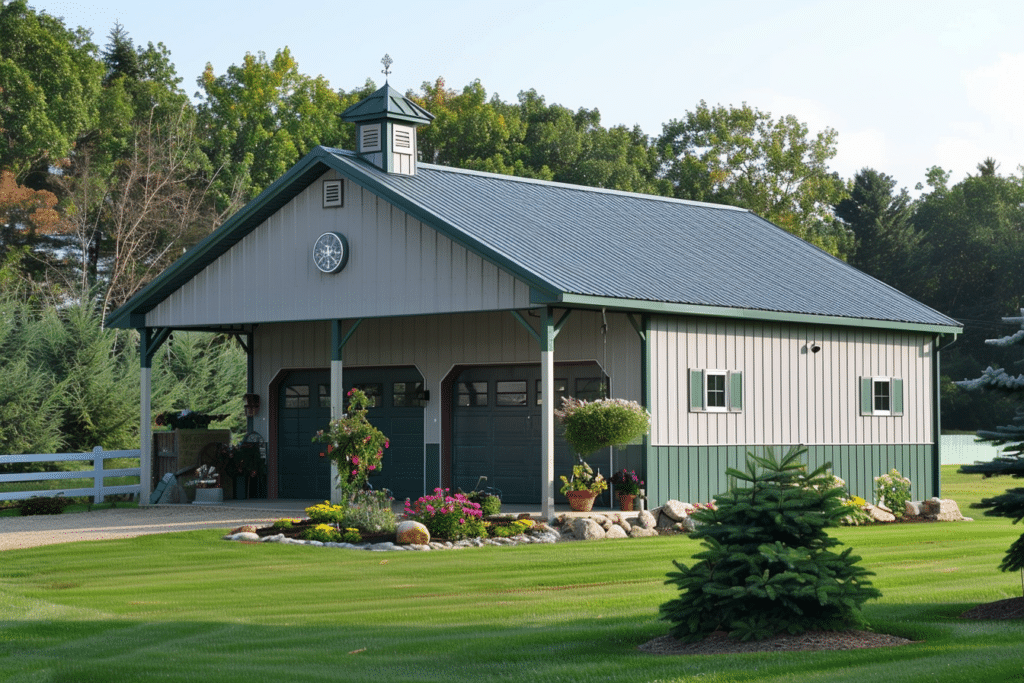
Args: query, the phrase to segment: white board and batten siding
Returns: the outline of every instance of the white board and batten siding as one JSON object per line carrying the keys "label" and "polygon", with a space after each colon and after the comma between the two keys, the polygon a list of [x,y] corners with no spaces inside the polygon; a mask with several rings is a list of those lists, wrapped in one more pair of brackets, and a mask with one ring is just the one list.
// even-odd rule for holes
{"label": "white board and batten siding", "polygon": [[[345,180],[344,207],[328,208],[322,207],[322,181],[340,177],[329,171],[147,314],[148,327],[241,324],[257,321],[299,321],[529,308],[529,285],[353,183]],[[322,274],[312,262],[312,246],[319,236],[328,231],[342,233],[349,243],[349,260],[344,269],[335,274]]]}
{"label": "white board and batten siding", "polygon": [[[343,349],[343,367],[415,366],[432,394],[425,411],[425,440],[429,443],[440,443],[441,425],[441,383],[456,365],[540,364],[539,344],[508,311],[478,313],[365,319]],[[636,401],[641,399],[641,341],[625,315],[609,313],[607,345],[601,331],[602,319],[600,311],[574,311],[555,341],[555,361],[594,361],[609,375],[612,395]],[[330,363],[331,330],[328,322],[262,324],[255,332],[255,383],[264,393],[281,370],[328,368]],[[268,427],[266,409],[257,416],[258,429],[265,433]]]}
{"label": "white board and batten siding", "polygon": [[[763,323],[705,318],[659,317],[652,319],[651,346],[651,372],[653,413],[652,444],[671,446],[761,445],[912,444],[934,443],[932,395],[934,351],[932,336],[885,330]],[[743,408],[741,412],[692,412],[689,408],[689,369],[738,370],[743,372]],[[903,379],[903,416],[863,416],[860,411],[860,378],[876,375]],[[813,354],[807,345],[815,341],[822,349]]]}

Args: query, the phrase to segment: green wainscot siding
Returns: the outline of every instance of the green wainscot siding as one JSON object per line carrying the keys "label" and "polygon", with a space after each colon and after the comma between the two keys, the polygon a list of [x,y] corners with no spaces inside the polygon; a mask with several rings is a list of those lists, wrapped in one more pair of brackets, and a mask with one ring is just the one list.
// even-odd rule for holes
{"label": "green wainscot siding", "polygon": [[[710,501],[730,487],[725,472],[727,468],[744,470],[746,452],[751,451],[760,454],[765,448],[761,446],[653,446],[649,449],[647,466],[648,486],[648,507],[653,508],[673,499],[694,503]],[[818,445],[809,447],[805,458],[811,470],[830,462],[833,473],[845,480],[849,492],[873,502],[874,478],[894,468],[911,480],[913,500],[924,500],[940,494],[935,485],[937,481],[937,450],[934,444],[907,444],[897,445],[876,444],[872,445]],[[772,447],[777,455],[788,450],[790,445]]]}

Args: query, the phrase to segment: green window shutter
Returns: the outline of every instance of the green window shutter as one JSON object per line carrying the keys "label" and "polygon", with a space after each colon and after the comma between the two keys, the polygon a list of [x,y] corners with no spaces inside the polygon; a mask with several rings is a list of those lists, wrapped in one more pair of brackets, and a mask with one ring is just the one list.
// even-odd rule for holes
{"label": "green window shutter", "polygon": [[704,393],[703,371],[690,369],[689,373],[690,397],[690,411],[702,411],[704,404]]}
{"label": "green window shutter", "polygon": [[860,402],[862,415],[869,415],[873,414],[873,410],[872,377],[862,377],[860,382],[861,392]]}
{"label": "green window shutter", "polygon": [[730,390],[729,393],[729,409],[733,412],[740,412],[743,408],[743,390],[742,371],[734,371],[729,373]]}
{"label": "green window shutter", "polygon": [[891,411],[893,415],[903,415],[903,380],[900,378],[891,378]]}

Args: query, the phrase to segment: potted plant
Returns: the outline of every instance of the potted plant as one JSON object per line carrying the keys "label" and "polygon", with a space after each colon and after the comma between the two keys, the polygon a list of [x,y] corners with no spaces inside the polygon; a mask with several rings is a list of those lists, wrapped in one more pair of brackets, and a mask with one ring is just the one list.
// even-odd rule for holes
{"label": "potted plant", "polygon": [[572,510],[583,512],[592,511],[594,500],[597,495],[607,489],[608,485],[606,480],[599,472],[595,473],[588,463],[581,461],[573,467],[573,476],[568,480],[564,475],[560,477],[563,483],[560,492],[568,498]]}
{"label": "potted plant", "polygon": [[195,470],[195,478],[185,483],[186,487],[195,487],[195,499],[192,504],[219,504],[223,502],[223,490],[220,485],[220,476],[214,466],[208,465],[202,465]]}
{"label": "potted plant", "polygon": [[215,464],[218,470],[234,484],[234,498],[239,499],[244,499],[248,497],[250,482],[255,483],[256,479],[266,474],[266,463],[260,451],[259,443],[243,442],[235,444],[221,444],[218,449]]}
{"label": "potted plant", "polygon": [[612,478],[612,483],[619,501],[620,511],[633,511],[634,507],[634,501],[644,483],[638,477],[635,471],[629,471],[623,469],[614,474]]}

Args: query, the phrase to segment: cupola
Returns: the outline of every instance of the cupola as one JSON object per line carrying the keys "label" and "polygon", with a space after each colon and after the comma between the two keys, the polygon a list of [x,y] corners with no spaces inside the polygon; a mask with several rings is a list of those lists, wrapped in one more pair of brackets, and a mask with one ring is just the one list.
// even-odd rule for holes
{"label": "cupola", "polygon": [[[415,175],[417,163],[417,126],[428,124],[434,119],[433,115],[398,92],[386,82],[384,86],[363,100],[347,108],[340,116],[342,120],[356,123],[356,151],[360,157],[388,173],[410,175]],[[384,75],[389,75],[390,58],[386,56],[382,61],[385,65]]]}

